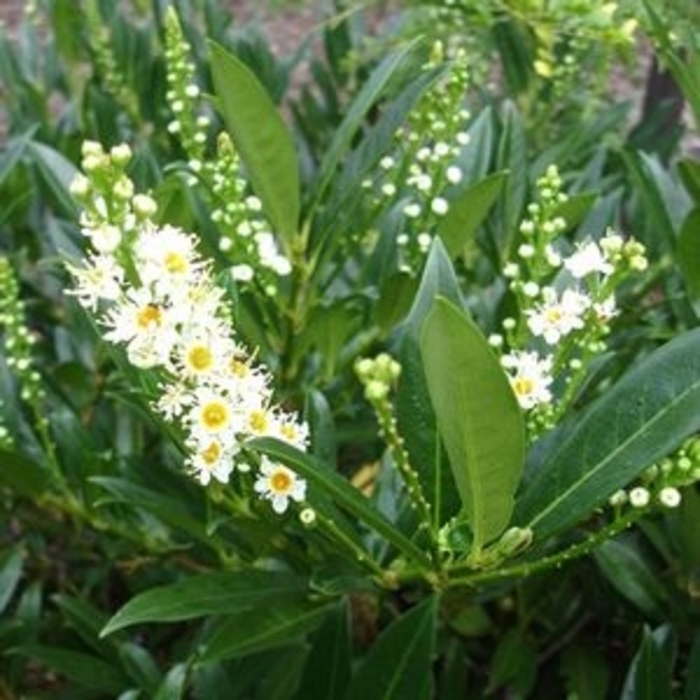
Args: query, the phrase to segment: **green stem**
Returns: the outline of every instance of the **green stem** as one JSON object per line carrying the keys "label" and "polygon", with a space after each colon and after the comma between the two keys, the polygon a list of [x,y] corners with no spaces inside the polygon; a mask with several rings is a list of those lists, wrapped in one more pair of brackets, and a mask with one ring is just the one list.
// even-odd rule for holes
{"label": "green stem", "polygon": [[371,573],[382,585],[388,579],[384,570],[364,549],[360,547],[345,533],[339,528],[333,520],[324,516],[317,512],[316,519],[320,526],[325,530],[329,537],[342,546],[350,555],[352,559],[357,561]]}
{"label": "green stem", "polygon": [[411,504],[419,518],[420,522],[419,528],[425,530],[428,534],[431,559],[434,565],[439,566],[440,562],[440,553],[433,525],[433,515],[429,504],[423,492],[422,486],[416,472],[411,465],[404,441],[398,431],[398,426],[389,401],[385,399],[374,402],[381,432],[391,451],[396,465],[405,483]]}
{"label": "green stem", "polygon": [[525,562],[497,569],[485,571],[473,571],[469,573],[463,565],[458,566],[449,571],[451,586],[466,585],[472,586],[512,578],[521,578],[553,568],[558,567],[574,559],[587,555],[604,542],[616,536],[629,527],[645,513],[645,509],[633,509],[586,539],[573,545],[567,549],[538,560]]}

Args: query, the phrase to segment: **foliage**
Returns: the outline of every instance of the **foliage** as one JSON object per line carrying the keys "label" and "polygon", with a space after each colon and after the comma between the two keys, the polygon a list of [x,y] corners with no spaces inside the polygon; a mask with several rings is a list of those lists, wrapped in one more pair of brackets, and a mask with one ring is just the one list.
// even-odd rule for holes
{"label": "foliage", "polygon": [[[404,3],[386,36],[370,38],[358,9],[337,3],[320,26],[320,50],[281,58],[213,1],[107,3],[45,0],[0,40],[5,142],[0,154],[0,398],[0,498],[4,524],[0,557],[0,695],[9,697],[240,698],[696,697],[700,695],[698,597],[700,498],[700,334],[698,330],[700,168],[688,151],[643,149],[644,123],[631,130],[623,100],[599,101],[607,68],[636,37],[633,16],[696,110],[695,45],[679,8],[645,2],[612,4],[513,2]],[[310,68],[308,82],[287,91],[293,68],[302,58]],[[496,51],[503,80],[486,73]],[[585,82],[575,91],[573,65]]]}

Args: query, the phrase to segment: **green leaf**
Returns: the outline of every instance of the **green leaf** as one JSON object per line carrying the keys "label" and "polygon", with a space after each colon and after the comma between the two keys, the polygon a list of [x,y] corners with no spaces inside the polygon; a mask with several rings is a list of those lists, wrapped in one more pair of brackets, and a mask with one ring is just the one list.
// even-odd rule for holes
{"label": "green leaf", "polygon": [[187,507],[183,502],[133,483],[128,480],[115,477],[92,477],[88,480],[102,487],[111,495],[107,498],[103,499],[101,503],[113,501],[127,504],[133,507],[142,507],[168,524],[207,544],[211,544],[211,539],[204,524],[191,513],[187,511]]}
{"label": "green leaf", "polygon": [[502,106],[501,119],[502,123],[496,162],[496,169],[501,170],[507,170],[510,174],[507,187],[499,204],[499,208],[501,216],[501,228],[497,242],[501,252],[509,242],[508,237],[515,229],[520,219],[526,198],[528,185],[528,163],[526,137],[522,118],[515,105],[509,101]]}
{"label": "green leaf", "polygon": [[575,524],[588,515],[618,489],[627,485],[645,469],[680,445],[685,438],[700,429],[700,328],[679,336],[654,352],[625,375],[582,415],[575,425],[569,425],[557,435],[550,436],[550,446],[533,467],[533,476],[516,505],[515,522],[533,528],[536,537],[542,539]]}
{"label": "green leaf", "polygon": [[626,165],[632,182],[638,191],[640,198],[640,206],[648,222],[648,235],[658,251],[665,251],[673,248],[681,224],[691,206],[690,200],[684,189],[673,180],[656,157],[638,151],[623,150],[621,154]]}
{"label": "green leaf", "polygon": [[48,472],[42,466],[18,453],[7,450],[0,450],[0,463],[2,467],[0,471],[0,484],[9,488],[21,496],[36,497],[46,489],[50,481]]}
{"label": "green leaf", "polygon": [[350,678],[350,668],[351,652],[347,604],[339,605],[329,614],[311,641],[311,647],[300,684],[295,696],[299,700],[306,700],[310,698],[340,698]]}
{"label": "green leaf", "polygon": [[610,540],[602,544],[595,552],[596,562],[607,579],[619,592],[647,616],[658,621],[665,619],[671,612],[682,613],[679,605],[674,605],[673,594],[665,588],[659,578],[658,573],[652,570],[630,538],[620,540]]}
{"label": "green leaf", "polygon": [[128,679],[117,669],[105,661],[89,654],[71,650],[40,645],[26,645],[10,651],[39,662],[54,671],[80,686],[115,695],[127,689],[130,685]]}
{"label": "green leaf", "polygon": [[365,123],[369,112],[385,91],[387,87],[413,51],[417,42],[413,41],[385,58],[372,73],[350,105],[344,119],[337,129],[321,164],[314,200],[319,201],[341,163],[358,131]]}
{"label": "green leaf", "polygon": [[421,350],[430,398],[436,415],[438,428],[450,459],[450,464],[473,535],[473,552],[478,553],[484,545],[498,536],[509,523],[514,503],[514,494],[521,477],[525,450],[524,426],[521,410],[498,359],[479,329],[465,313],[443,298],[437,298],[425,322],[421,339]]}
{"label": "green leaf", "polygon": [[682,182],[693,201],[696,205],[700,205],[700,162],[690,158],[684,158],[678,162],[678,172]]}
{"label": "green leaf", "polygon": [[428,700],[432,695],[432,664],[434,651],[437,599],[432,595],[401,616],[386,628],[372,646],[358,669],[344,697],[348,700],[359,698],[366,700]]}
{"label": "green leaf", "polygon": [[237,58],[215,43],[210,43],[212,77],[219,106],[230,134],[245,166],[253,189],[260,198],[265,213],[276,232],[280,235],[288,253],[297,232],[300,206],[299,169],[293,140],[271,99],[250,69]]}
{"label": "green leaf", "polygon": [[520,697],[527,697],[535,679],[535,673],[537,666],[536,651],[530,641],[526,639],[523,630],[519,628],[513,628],[501,637],[495,652],[489,671],[489,682],[486,692],[488,694],[501,687],[507,685],[519,691],[518,693],[508,693]]}
{"label": "green leaf", "polygon": [[405,323],[405,329],[399,345],[399,359],[402,371],[396,394],[396,410],[400,433],[404,438],[413,466],[418,473],[428,502],[432,504],[438,521],[442,522],[456,514],[459,507],[459,496],[450,470],[442,468],[441,447],[437,431],[435,414],[430,403],[419,345],[421,332],[425,320],[437,295],[444,297],[461,306],[462,302],[460,288],[449,257],[440,239],[436,238],[431,246],[418,291]]}
{"label": "green leaf", "polygon": [[685,691],[683,696],[683,700],[700,700],[700,632],[696,632],[693,641],[686,666],[687,671],[686,676]]}
{"label": "green leaf", "polygon": [[247,445],[275,459],[288,466],[309,482],[321,490],[339,506],[352,514],[412,559],[425,565],[430,563],[426,554],[401,532],[374,507],[371,502],[341,476],[318,463],[314,458],[286,443],[273,438],[257,438],[248,442]]}
{"label": "green leaf", "polygon": [[629,670],[621,695],[619,700],[654,700],[673,697],[671,676],[675,657],[675,643],[671,627],[666,624],[652,631],[645,627],[642,641]]}
{"label": "green leaf", "polygon": [[576,644],[566,648],[563,652],[561,662],[561,671],[566,683],[567,697],[579,700],[606,700],[609,681],[609,671],[605,658],[595,648]]}
{"label": "green leaf", "polygon": [[77,217],[78,207],[69,192],[70,185],[78,172],[77,168],[59,152],[51,147],[32,140],[26,147],[28,153],[32,158],[42,178],[54,196],[63,213],[73,218]]}
{"label": "green leaf", "polygon": [[10,601],[21,578],[24,558],[24,550],[19,546],[15,546],[4,552],[0,557],[0,613],[3,612]]}
{"label": "green leaf", "polygon": [[238,614],[230,616],[219,626],[205,643],[199,657],[199,661],[204,664],[243,656],[288,645],[300,641],[320,624],[332,606],[302,600],[290,601],[281,600],[242,611]]}
{"label": "green leaf", "polygon": [[188,668],[186,664],[177,664],[170,669],[158,688],[153,700],[180,700],[184,695],[188,672]]}
{"label": "green leaf", "polygon": [[508,171],[504,171],[490,174],[461,193],[458,198],[450,202],[450,207],[447,213],[440,221],[437,230],[451,258],[462,252],[464,247],[468,246],[478,228],[484,220],[501,192],[504,184],[508,177]]}
{"label": "green leaf", "polygon": [[696,207],[688,214],[681,227],[677,243],[675,258],[680,269],[689,292],[693,299],[700,299],[700,207]]}
{"label": "green leaf", "polygon": [[300,596],[305,588],[302,580],[291,574],[253,570],[209,573],[190,577],[181,582],[152,589],[138,595],[125,604],[109,621],[99,635],[104,636],[126,627],[147,622],[174,622],[209,615],[222,615],[266,604],[289,596]]}

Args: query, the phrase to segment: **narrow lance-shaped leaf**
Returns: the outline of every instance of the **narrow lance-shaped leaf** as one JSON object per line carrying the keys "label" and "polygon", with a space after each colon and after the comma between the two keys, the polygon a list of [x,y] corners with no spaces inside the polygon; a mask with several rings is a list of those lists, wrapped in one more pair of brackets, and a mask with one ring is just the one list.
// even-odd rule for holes
{"label": "narrow lance-shaped leaf", "polygon": [[199,659],[204,663],[239,657],[287,645],[301,639],[319,625],[331,609],[330,605],[298,600],[296,601],[284,601],[243,611],[228,618],[215,630],[211,637],[204,645]]}
{"label": "narrow lance-shaped leaf", "polygon": [[426,700],[431,697],[431,667],[433,659],[435,636],[436,599],[433,595],[399,618],[384,630],[363,661],[344,696],[346,700],[361,698],[365,700],[403,700],[408,697],[414,700]]}
{"label": "narrow lance-shaped leaf", "polygon": [[439,295],[448,299],[459,306],[462,302],[460,287],[452,264],[442,241],[437,237],[432,241],[418,290],[405,324],[398,355],[402,370],[395,401],[399,430],[404,439],[413,466],[417,472],[427,499],[434,509],[436,526],[455,516],[460,507],[460,500],[451,472],[441,458],[442,453],[434,411],[430,403],[420,349],[420,337],[424,322],[431,309],[435,298]]}
{"label": "narrow lance-shaped leaf", "polygon": [[437,298],[425,322],[421,342],[421,348],[429,393],[437,418],[438,429],[446,448],[459,493],[473,532],[473,552],[478,553],[482,546],[498,536],[509,522],[513,507],[515,490],[521,477],[524,454],[524,426],[521,412],[503,369],[482,333],[465,313],[443,298]]}
{"label": "narrow lance-shaped leaf", "polygon": [[288,250],[297,231],[300,205],[299,178],[299,168],[293,140],[273,102],[250,69],[237,58],[215,43],[211,43],[211,68],[218,104],[235,145],[244,163],[254,191],[260,198],[266,215]]}
{"label": "narrow lance-shaped leaf", "polygon": [[254,606],[264,605],[285,598],[302,595],[304,588],[302,581],[297,577],[286,573],[251,570],[232,572],[220,572],[197,575],[172,585],[154,588],[138,595],[125,604],[110,620],[101,632],[103,636],[132,625],[147,622],[174,622],[212,614],[223,615]]}
{"label": "narrow lance-shaped leaf", "polygon": [[618,489],[625,486],[652,464],[676,448],[690,435],[700,430],[700,328],[678,337],[653,353],[625,376],[588,410],[576,426],[569,426],[558,442],[552,437],[552,446],[534,469],[534,475],[518,502],[514,520],[519,524],[533,528],[536,537],[545,538],[577,523],[588,515]]}
{"label": "narrow lance-shaped leaf", "polygon": [[438,228],[438,233],[444,242],[450,256],[454,256],[472,241],[474,235],[500,194],[508,175],[507,171],[490,174],[464,191],[451,203],[448,212],[440,221]]}

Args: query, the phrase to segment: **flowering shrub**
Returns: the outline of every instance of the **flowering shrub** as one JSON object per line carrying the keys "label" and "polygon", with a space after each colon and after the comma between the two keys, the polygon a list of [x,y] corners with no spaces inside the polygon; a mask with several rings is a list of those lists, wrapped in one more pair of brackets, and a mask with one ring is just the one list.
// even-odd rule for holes
{"label": "flowering shrub", "polygon": [[[616,8],[560,3],[561,35],[532,3],[501,15],[489,5],[451,2],[495,32],[524,26],[537,40],[529,65],[542,81],[536,93],[578,126],[554,145],[538,130],[540,116],[515,89],[521,107],[479,91],[483,74],[459,37],[401,43],[377,59],[353,45],[348,20],[325,27],[329,66],[314,73],[332,117],[308,93],[290,106],[307,130],[292,135],[254,61],[245,62],[220,31],[202,63],[195,11],[175,2],[149,39],[155,108],[121,63],[116,36],[141,36],[127,18],[88,1],[86,17],[96,82],[118,112],[111,129],[73,134],[80,151],[56,135],[55,148],[13,130],[28,108],[23,100],[9,123],[12,138],[0,158],[0,182],[8,202],[1,252],[0,481],[7,524],[0,561],[0,641],[10,653],[1,667],[11,692],[30,693],[41,687],[80,697],[333,698],[569,697],[696,697],[700,648],[695,590],[700,468],[700,336],[697,327],[697,165],[687,158],[671,169],[653,154],[620,148],[619,120],[569,110],[555,58],[583,27],[586,56],[603,39],[602,58],[631,32]],[[28,181],[33,185],[31,208],[21,198]],[[211,25],[214,2],[200,7]]]}

